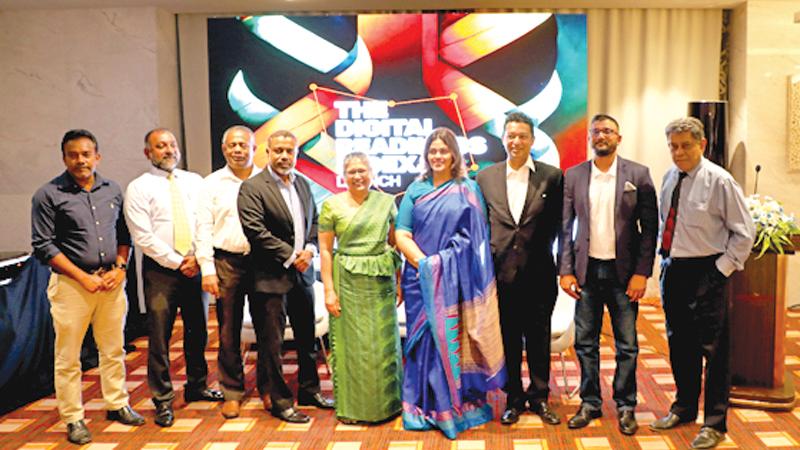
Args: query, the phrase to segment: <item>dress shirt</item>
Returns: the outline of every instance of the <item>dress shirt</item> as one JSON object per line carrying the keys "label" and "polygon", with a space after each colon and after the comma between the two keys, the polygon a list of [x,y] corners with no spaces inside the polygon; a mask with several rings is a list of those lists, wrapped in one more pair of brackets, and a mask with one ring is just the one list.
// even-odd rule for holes
{"label": "dress shirt", "polygon": [[591,167],[591,173],[589,189],[590,211],[590,221],[589,228],[590,234],[588,255],[593,258],[603,260],[611,260],[616,258],[615,239],[616,235],[614,218],[617,170],[617,160],[616,155],[607,172],[603,172],[592,162]]}
{"label": "dress shirt", "polygon": [[114,182],[95,173],[95,181],[89,192],[77,185],[71,175],[66,171],[40,188],[32,198],[32,244],[35,256],[46,263],[61,252],[74,264],[86,272],[92,272],[101,267],[108,267],[116,262],[118,245],[130,245],[130,237],[122,214],[123,200],[121,188]]}
{"label": "dress shirt", "polygon": [[518,224],[524,208],[527,195],[529,178],[531,172],[535,172],[535,167],[531,157],[529,156],[525,163],[517,170],[513,169],[507,161],[506,164],[506,177],[508,204],[513,220]]}
{"label": "dress shirt", "polygon": [[[205,177],[203,182],[204,188],[198,207],[196,233],[196,250],[195,254],[203,276],[216,274],[214,259],[214,249],[217,248],[231,253],[246,254],[250,252],[250,246],[243,232],[238,213],[237,206],[238,193],[243,181],[235,175],[228,165]],[[253,166],[249,179],[261,172],[260,168]]]}
{"label": "dress shirt", "polygon": [[[741,270],[751,251],[755,235],[755,226],[747,208],[741,188],[727,171],[703,157],[698,165],[690,171],[682,183],[677,218],[670,253],[672,258],[691,257],[702,257],[717,254],[722,254],[716,261],[717,269],[727,277],[735,270]],[[662,184],[661,199],[669,199],[678,180],[679,171],[675,166],[666,172]],[[662,201],[660,207],[661,235],[669,212],[670,202]]]}
{"label": "dress shirt", "polygon": [[[162,266],[174,270],[179,268],[184,257],[174,250],[172,204],[168,177],[169,173],[152,166],[149,171],[141,175],[129,184],[126,192],[125,215],[134,243],[149,257]],[[198,174],[174,168],[172,172],[181,192],[188,223],[194,246],[196,233],[195,227],[198,198],[202,194],[203,180]]]}
{"label": "dress shirt", "polygon": [[[294,241],[293,246],[295,253],[288,259],[284,263],[284,267],[287,268],[292,265],[296,258],[298,252],[304,249],[303,245],[305,241],[305,217],[301,201],[294,185],[297,176],[292,170],[289,174],[289,184],[287,185],[279,175],[277,175],[270,166],[268,169],[270,174],[275,180],[286,206],[292,217],[294,232]],[[316,253],[316,247],[311,244],[307,244],[305,250],[311,251],[312,255]],[[311,201],[314,201],[312,197]]]}

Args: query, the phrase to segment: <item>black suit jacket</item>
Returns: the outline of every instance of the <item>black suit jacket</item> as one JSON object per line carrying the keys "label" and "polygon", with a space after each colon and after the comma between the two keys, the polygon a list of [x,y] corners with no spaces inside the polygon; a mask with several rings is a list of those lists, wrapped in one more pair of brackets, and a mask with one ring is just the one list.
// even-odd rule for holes
{"label": "black suit jacket", "polygon": [[[655,189],[647,167],[617,156],[617,165],[615,203],[614,210],[616,266],[618,279],[622,285],[626,285],[633,274],[639,274],[649,277],[652,273],[658,227],[658,214]],[[560,275],[575,274],[579,284],[584,286],[589,255],[590,227],[590,208],[589,189],[592,161],[587,161],[568,170],[565,177],[562,233],[561,242]],[[578,223],[577,234],[573,240],[573,222],[577,217]]]}
{"label": "black suit jacket", "polygon": [[[501,161],[481,171],[476,178],[487,203],[491,237],[491,248],[498,281],[505,283],[514,283],[523,279],[529,280],[531,286],[539,285],[548,290],[555,290],[556,271],[553,254],[553,245],[560,229],[562,207],[563,175],[560,169],[534,160],[535,170],[530,174],[526,199],[519,225],[514,222],[508,204],[506,174],[506,161]],[[545,292],[554,298],[555,292]]]}
{"label": "black suit jacket", "polygon": [[[314,281],[314,270],[312,265],[303,273],[299,273],[291,264],[288,269],[282,265],[294,254],[294,230],[292,216],[281,194],[277,183],[267,168],[254,177],[244,181],[240,189],[238,199],[238,211],[242,227],[251,247],[252,262],[254,269],[254,288],[257,293],[282,294],[287,293],[298,281],[310,286]],[[298,174],[295,179],[294,185],[301,202],[305,216],[304,237],[304,245],[311,243],[316,245],[317,229],[317,213],[308,182]]]}

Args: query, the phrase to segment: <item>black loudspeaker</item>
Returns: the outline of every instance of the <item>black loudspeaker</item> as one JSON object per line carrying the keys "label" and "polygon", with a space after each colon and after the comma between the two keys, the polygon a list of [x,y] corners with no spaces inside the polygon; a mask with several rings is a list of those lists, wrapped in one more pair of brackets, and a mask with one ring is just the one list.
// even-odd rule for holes
{"label": "black loudspeaker", "polygon": [[728,105],[727,101],[694,101],[688,103],[688,115],[697,118],[704,124],[707,142],[708,141],[704,156],[711,161],[727,169],[728,165],[727,136],[728,123],[727,118]]}

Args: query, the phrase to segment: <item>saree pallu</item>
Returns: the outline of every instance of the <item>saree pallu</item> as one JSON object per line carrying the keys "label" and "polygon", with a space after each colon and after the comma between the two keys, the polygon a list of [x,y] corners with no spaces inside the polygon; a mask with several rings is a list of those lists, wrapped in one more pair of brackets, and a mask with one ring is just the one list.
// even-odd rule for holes
{"label": "saree pallu", "polygon": [[502,388],[506,380],[503,349],[499,323],[497,295],[487,227],[477,195],[463,182],[455,182],[419,197],[413,208],[413,239],[427,257],[420,261],[419,271],[407,263],[403,274],[403,286],[408,328],[403,385],[403,423],[406,430],[424,430],[438,427],[449,439],[455,439],[458,432],[493,420],[493,411],[487,400],[487,392]]}
{"label": "saree pallu", "polygon": [[344,220],[336,224],[338,247],[333,259],[333,282],[342,310],[340,317],[330,316],[331,361],[337,417],[368,422],[380,422],[395,416],[401,411],[400,393],[402,374],[400,343],[396,312],[396,273],[400,260],[396,252],[387,245],[387,236],[394,209],[394,197],[371,192],[369,197],[349,221]]}

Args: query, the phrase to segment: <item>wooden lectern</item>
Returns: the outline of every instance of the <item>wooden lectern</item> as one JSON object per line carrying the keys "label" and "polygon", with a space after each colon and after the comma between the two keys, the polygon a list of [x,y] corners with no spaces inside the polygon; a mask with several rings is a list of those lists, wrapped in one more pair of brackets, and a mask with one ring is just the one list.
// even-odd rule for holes
{"label": "wooden lectern", "polygon": [[[792,253],[790,249],[785,255],[767,253],[757,260],[754,253],[746,262],[744,270],[733,274],[729,284],[730,306],[731,362],[732,387],[730,394],[730,403],[734,406],[775,410],[791,410],[796,402],[792,375],[786,373],[784,362],[786,271],[788,254]],[[799,239],[794,239],[796,249]]]}

